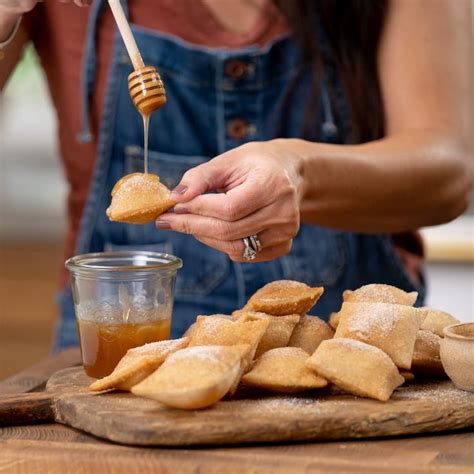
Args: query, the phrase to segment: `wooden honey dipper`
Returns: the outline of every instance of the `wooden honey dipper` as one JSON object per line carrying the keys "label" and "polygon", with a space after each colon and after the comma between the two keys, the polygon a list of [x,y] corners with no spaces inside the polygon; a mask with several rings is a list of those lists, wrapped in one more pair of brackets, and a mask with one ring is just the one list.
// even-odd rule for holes
{"label": "wooden honey dipper", "polygon": [[153,66],[145,66],[142,58],[131,30],[119,0],[108,0],[113,14],[123,40],[135,71],[128,76],[128,87],[131,98],[137,110],[145,117],[149,117],[150,114],[162,106],[166,103],[166,95],[164,87],[159,74]]}

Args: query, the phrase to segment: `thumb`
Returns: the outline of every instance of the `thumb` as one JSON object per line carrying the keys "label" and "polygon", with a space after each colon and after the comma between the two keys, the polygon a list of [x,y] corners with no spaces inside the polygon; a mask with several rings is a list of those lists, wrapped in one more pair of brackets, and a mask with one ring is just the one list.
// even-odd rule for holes
{"label": "thumb", "polygon": [[230,171],[227,167],[224,167],[222,162],[215,158],[207,162],[197,166],[187,171],[183,176],[180,182],[171,192],[170,198],[178,203],[187,202],[199,195],[222,188],[223,188]]}

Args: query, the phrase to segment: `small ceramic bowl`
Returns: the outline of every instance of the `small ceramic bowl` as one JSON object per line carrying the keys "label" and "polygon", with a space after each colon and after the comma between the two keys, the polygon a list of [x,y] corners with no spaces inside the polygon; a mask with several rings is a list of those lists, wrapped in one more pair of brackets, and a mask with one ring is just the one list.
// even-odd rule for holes
{"label": "small ceramic bowl", "polygon": [[474,391],[474,322],[451,325],[443,329],[444,337],[440,343],[440,355],[443,366],[446,372],[457,388],[468,391]]}

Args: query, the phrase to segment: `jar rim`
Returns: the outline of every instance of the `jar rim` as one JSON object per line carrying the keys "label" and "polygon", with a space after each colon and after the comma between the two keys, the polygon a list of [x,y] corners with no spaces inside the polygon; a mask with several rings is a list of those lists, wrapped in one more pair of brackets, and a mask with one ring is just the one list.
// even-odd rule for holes
{"label": "jar rim", "polygon": [[[119,251],[88,253],[74,256],[65,261],[65,267],[72,272],[90,271],[97,272],[133,272],[137,271],[144,272],[160,270],[176,270],[182,267],[183,263],[180,258],[170,254],[149,251],[133,250],[128,251]],[[126,262],[128,259],[131,263],[130,264],[110,265],[110,262]],[[108,266],[105,262],[109,262]]]}

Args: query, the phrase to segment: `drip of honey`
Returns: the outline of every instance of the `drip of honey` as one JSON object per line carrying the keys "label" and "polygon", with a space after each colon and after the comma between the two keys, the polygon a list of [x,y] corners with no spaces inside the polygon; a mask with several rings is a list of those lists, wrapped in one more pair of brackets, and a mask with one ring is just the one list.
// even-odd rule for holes
{"label": "drip of honey", "polygon": [[143,123],[144,127],[144,173],[147,174],[148,172],[148,154],[149,128],[150,114],[142,114]]}

